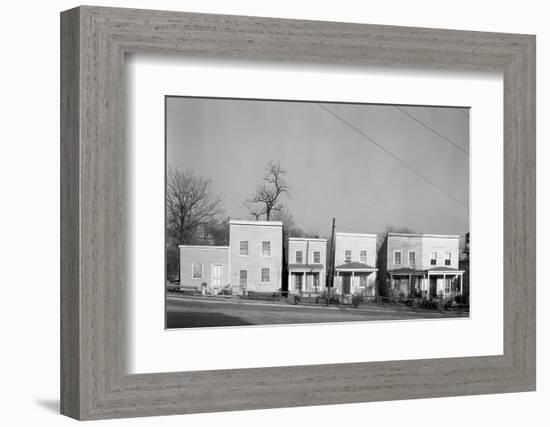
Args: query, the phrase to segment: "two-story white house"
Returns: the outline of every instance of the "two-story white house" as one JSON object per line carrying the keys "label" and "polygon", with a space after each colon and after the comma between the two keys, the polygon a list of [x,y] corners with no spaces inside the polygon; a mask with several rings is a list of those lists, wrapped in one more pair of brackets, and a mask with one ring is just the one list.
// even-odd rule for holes
{"label": "two-story white house", "polygon": [[316,294],[321,292],[325,289],[326,273],[326,251],[327,243],[326,239],[314,238],[305,238],[289,237],[288,242],[288,252],[287,256],[288,264],[288,290],[290,293],[309,294]]}
{"label": "two-story white house", "polygon": [[282,286],[283,252],[283,244],[282,221],[262,221],[230,220],[229,270],[230,274],[229,280],[234,293],[238,292],[242,293],[247,291],[274,292],[278,291]]}
{"label": "two-story white house", "polygon": [[343,295],[360,294],[371,297],[376,296],[376,242],[377,238],[376,234],[350,233],[337,232],[335,235],[335,253],[334,257],[335,273],[334,286],[339,294]]}
{"label": "two-story white house", "polygon": [[387,233],[378,253],[379,283],[379,291],[381,296],[395,296],[435,298],[451,298],[462,293],[462,276],[465,271],[458,269],[459,257],[459,235],[453,235],[394,233]]}

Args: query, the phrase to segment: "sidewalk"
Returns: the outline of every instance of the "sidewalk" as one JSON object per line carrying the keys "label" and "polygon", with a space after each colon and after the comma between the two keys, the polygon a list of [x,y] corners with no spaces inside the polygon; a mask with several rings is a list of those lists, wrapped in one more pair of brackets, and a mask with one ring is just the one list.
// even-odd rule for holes
{"label": "sidewalk", "polygon": [[[166,295],[168,299],[173,299],[195,301],[202,301],[216,304],[229,304],[259,306],[270,306],[303,309],[335,310],[356,312],[365,311],[393,312],[397,311],[432,314],[438,313],[440,311],[421,308],[417,308],[413,309],[407,306],[401,306],[384,303],[380,304],[372,303],[363,304],[356,308],[351,305],[332,305],[318,304],[307,302],[302,302],[299,304],[293,304],[289,302],[283,297],[278,301],[272,301],[245,299],[234,296],[202,295],[184,295],[170,292]],[[457,312],[447,311],[448,314],[454,313],[457,316],[467,316],[469,312]]]}

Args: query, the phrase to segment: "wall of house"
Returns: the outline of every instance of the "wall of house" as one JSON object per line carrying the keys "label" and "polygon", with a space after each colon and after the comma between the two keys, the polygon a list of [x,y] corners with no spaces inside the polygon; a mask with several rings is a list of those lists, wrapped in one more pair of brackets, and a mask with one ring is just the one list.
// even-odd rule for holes
{"label": "wall of house", "polygon": [[[387,276],[389,271],[400,268],[410,268],[418,270],[426,270],[437,267],[446,267],[458,269],[459,259],[459,235],[430,235],[389,233],[379,251],[379,259],[378,263],[379,273],[379,288],[381,296],[388,296],[389,281]],[[420,279],[420,289],[426,291],[430,288],[427,280]],[[444,283],[442,278],[437,280],[437,292],[444,290]],[[401,251],[401,264],[395,264],[395,251]],[[436,265],[431,265],[430,261],[432,252],[437,253],[436,261]],[[415,252],[415,261],[413,265],[409,261],[409,252]],[[446,253],[451,253],[451,261],[450,265],[445,265]]]}
{"label": "wall of house", "polygon": [[[437,267],[449,267],[454,269],[458,269],[459,259],[459,236],[433,236],[423,236],[423,259],[422,268],[427,269]],[[437,252],[437,265],[431,265],[430,263],[431,252]],[[445,253],[451,252],[451,262],[450,266],[445,265]]]}
{"label": "wall of house", "polygon": [[[204,281],[209,289],[213,289],[212,272],[212,265],[219,264],[222,266],[222,280],[221,287],[226,286],[229,282],[229,247],[205,246],[180,246],[180,284],[183,286],[194,286],[200,289]],[[193,263],[202,263],[202,278],[193,278]]]}
{"label": "wall of house", "polygon": [[[283,248],[282,235],[282,223],[277,221],[239,221],[231,220],[230,225],[230,244],[229,248],[230,282],[234,292],[242,292],[239,281],[239,270],[247,270],[247,291],[274,292],[281,288],[282,274],[282,252]],[[262,241],[271,241],[271,253],[268,257],[262,255]],[[261,282],[261,268],[270,268],[270,277],[268,282]],[[240,255],[240,241],[248,241],[248,256]]]}
{"label": "wall of house", "polygon": [[[367,260],[366,264],[371,267],[376,268],[377,258],[376,248],[377,236],[376,234],[345,233],[337,232],[335,236],[335,266],[338,266],[346,262],[345,254],[346,250],[351,250],[351,262],[361,262],[360,257],[360,251],[367,250]],[[366,287],[370,290],[376,289],[377,272],[374,272],[368,275]],[[360,291],[359,284],[359,277],[354,277],[351,282],[351,292],[355,293]],[[335,286],[338,292],[342,293],[342,278],[335,277]]]}
{"label": "wall of house", "polygon": [[317,251],[321,252],[320,257],[320,264],[326,265],[326,250],[327,244],[326,239],[318,239],[296,238],[291,237],[289,240],[289,250],[288,263],[292,264],[296,263],[296,251],[303,251],[303,264],[314,264],[313,252]]}
{"label": "wall of house", "polygon": [[[319,272],[319,291],[325,290],[326,276],[326,257],[327,243],[326,239],[293,238],[289,237],[287,260],[289,264],[296,264],[296,251],[302,251],[303,255],[303,264],[316,264],[314,261],[314,252],[319,251],[320,253],[320,263],[323,267]],[[313,279],[311,275],[306,277],[305,289],[311,289],[313,286]],[[289,290],[292,291],[295,289],[295,276],[291,275],[289,283]]]}
{"label": "wall of house", "polygon": [[[387,239],[387,251],[386,255],[387,265],[387,271],[399,268],[411,268],[420,270],[423,269],[425,249],[424,248],[424,241],[422,235],[394,235],[390,233]],[[401,264],[396,264],[394,255],[396,251],[401,251]],[[409,252],[414,252],[416,259],[414,265],[409,264]]]}
{"label": "wall of house", "polygon": [[345,250],[351,250],[351,262],[360,262],[360,250],[367,250],[367,264],[372,267],[376,267],[376,241],[377,237],[376,234],[366,234],[344,233],[337,232],[335,238],[335,265],[337,266],[345,263]]}
{"label": "wall of house", "polygon": [[[448,267],[458,269],[459,253],[459,236],[433,235],[417,235],[395,234],[390,233],[387,238],[387,244],[385,248],[386,266],[387,270],[392,270],[398,268],[411,268],[421,270],[437,267]],[[437,261],[436,265],[430,265],[431,252],[437,252]],[[415,264],[411,265],[409,262],[409,252],[414,251],[416,255]],[[401,250],[401,264],[396,264],[394,253]],[[451,253],[451,263],[449,266],[445,265],[445,253]]]}

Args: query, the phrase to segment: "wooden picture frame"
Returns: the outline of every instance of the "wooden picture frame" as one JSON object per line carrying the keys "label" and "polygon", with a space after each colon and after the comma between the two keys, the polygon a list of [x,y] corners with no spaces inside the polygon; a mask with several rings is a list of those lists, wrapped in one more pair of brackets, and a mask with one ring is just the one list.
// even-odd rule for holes
{"label": "wooden picture frame", "polygon": [[[232,16],[82,6],[61,13],[61,412],[78,420],[223,411],[525,391],[535,391],[535,36],[508,34]],[[490,70],[504,73],[504,318],[503,355],[399,361],[126,375],[125,367],[125,220],[124,55],[135,52],[352,65],[412,66],[454,70]]]}

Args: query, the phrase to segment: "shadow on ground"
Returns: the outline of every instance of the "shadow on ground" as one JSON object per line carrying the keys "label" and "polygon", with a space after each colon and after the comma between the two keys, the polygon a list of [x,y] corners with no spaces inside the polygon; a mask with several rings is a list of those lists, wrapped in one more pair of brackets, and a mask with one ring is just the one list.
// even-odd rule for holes
{"label": "shadow on ground", "polygon": [[58,399],[39,399],[35,401],[35,403],[45,409],[51,412],[58,413],[56,414],[60,413],[60,403]]}
{"label": "shadow on ground", "polygon": [[255,324],[240,318],[222,313],[210,312],[169,312],[167,315],[167,328],[190,328],[199,327],[234,326],[250,325]]}

